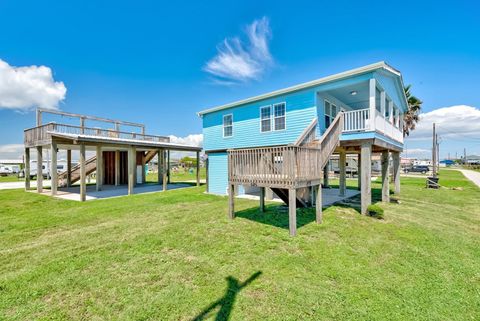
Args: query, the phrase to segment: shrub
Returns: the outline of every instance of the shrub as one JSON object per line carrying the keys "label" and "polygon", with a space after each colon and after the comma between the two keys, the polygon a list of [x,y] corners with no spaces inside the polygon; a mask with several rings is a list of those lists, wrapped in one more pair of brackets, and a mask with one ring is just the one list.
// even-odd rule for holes
{"label": "shrub", "polygon": [[383,219],[384,217],[384,211],[379,205],[373,204],[371,205],[369,205],[367,209],[367,214],[372,217],[374,217],[378,219]]}

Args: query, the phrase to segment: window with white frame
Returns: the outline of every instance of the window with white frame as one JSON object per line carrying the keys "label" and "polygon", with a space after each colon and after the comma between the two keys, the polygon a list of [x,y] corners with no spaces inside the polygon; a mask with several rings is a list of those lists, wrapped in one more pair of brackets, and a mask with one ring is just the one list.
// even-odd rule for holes
{"label": "window with white frame", "polygon": [[266,132],[271,131],[271,106],[265,106],[260,108],[260,114],[261,124],[260,126],[261,132]]}
{"label": "window with white frame", "polygon": [[274,129],[277,130],[284,130],[286,127],[286,104],[284,103],[274,104]]}
{"label": "window with white frame", "polygon": [[338,112],[338,110],[337,106],[333,104],[326,100],[325,101],[325,128],[328,128],[336,116]]}
{"label": "window with white frame", "polygon": [[229,137],[233,136],[233,114],[223,115],[223,137]]}

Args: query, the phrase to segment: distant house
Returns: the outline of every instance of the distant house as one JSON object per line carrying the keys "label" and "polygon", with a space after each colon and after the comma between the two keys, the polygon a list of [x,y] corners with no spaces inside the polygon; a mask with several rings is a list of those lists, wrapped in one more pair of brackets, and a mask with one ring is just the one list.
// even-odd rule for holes
{"label": "distant house", "polygon": [[[407,109],[401,73],[384,62],[377,63],[239,101],[215,107],[199,112],[203,122],[204,148],[208,156],[208,192],[223,195],[243,194],[254,189],[259,190],[262,199],[266,189],[271,189],[289,204],[291,213],[290,233],[295,234],[294,211],[296,205],[301,206],[305,204],[299,195],[307,195],[302,189],[318,189],[317,197],[321,197],[321,191],[318,187],[325,173],[323,169],[332,154],[338,154],[343,169],[347,154],[361,155],[360,165],[362,169],[362,213],[371,202],[370,179],[372,153],[380,153],[388,160],[390,152],[394,160],[395,170],[399,174],[400,153],[403,149],[402,115]],[[345,170],[341,170],[339,194],[345,194]],[[399,175],[395,175],[396,191],[399,192]],[[233,198],[229,215],[233,217]],[[384,192],[384,199],[388,199],[387,186]],[[388,182],[388,175],[384,182]],[[290,201],[297,198],[297,202]]]}

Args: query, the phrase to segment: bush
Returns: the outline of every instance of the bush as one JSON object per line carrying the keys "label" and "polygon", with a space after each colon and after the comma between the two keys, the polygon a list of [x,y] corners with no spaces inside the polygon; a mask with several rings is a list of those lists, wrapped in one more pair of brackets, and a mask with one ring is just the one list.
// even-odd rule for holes
{"label": "bush", "polygon": [[367,214],[372,217],[374,217],[378,219],[383,219],[384,217],[384,210],[379,206],[375,204],[371,204],[373,205],[369,205],[367,209]]}

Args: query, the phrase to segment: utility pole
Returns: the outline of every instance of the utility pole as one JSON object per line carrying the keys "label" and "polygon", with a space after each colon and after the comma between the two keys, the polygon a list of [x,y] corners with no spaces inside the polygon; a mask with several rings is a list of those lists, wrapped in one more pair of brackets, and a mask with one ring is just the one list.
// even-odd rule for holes
{"label": "utility pole", "polygon": [[464,148],[464,162],[463,160],[464,165],[467,165],[467,159],[466,148]]}
{"label": "utility pole", "polygon": [[437,160],[436,162],[437,147],[436,138],[437,138],[436,134],[435,123],[433,123],[433,133],[432,152],[432,171],[433,177],[436,177],[436,168]]}

